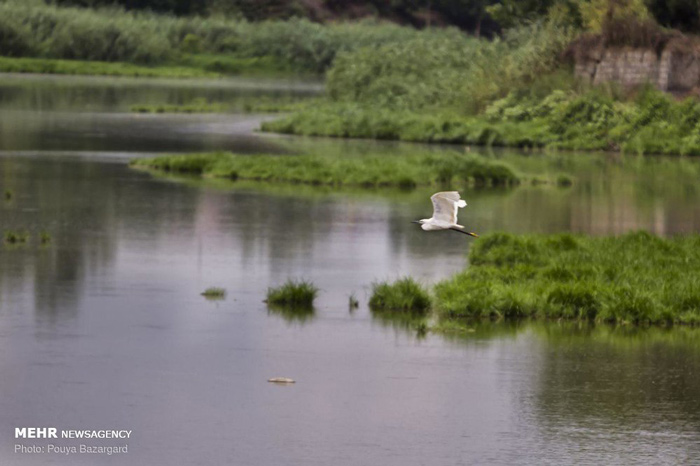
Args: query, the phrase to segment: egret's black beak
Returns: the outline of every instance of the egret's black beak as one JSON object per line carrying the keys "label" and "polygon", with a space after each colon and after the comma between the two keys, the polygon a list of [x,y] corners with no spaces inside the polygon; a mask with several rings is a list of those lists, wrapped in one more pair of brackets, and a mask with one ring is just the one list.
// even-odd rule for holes
{"label": "egret's black beak", "polygon": [[418,221],[411,221],[411,223],[420,224],[420,222]]}

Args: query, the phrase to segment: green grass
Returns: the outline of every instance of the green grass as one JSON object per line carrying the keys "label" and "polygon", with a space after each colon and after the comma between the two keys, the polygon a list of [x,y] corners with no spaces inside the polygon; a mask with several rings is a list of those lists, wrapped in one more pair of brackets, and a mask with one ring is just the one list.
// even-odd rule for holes
{"label": "green grass", "polygon": [[454,113],[438,112],[421,112],[405,110],[396,110],[352,103],[330,104],[327,103],[308,107],[277,120],[262,123],[261,131],[310,136],[322,136],[348,138],[366,138],[415,142],[446,143],[469,145],[521,147],[541,147],[547,145],[548,139],[545,128],[535,123],[490,122],[482,118],[465,116]]}
{"label": "green grass", "polygon": [[4,231],[4,239],[5,243],[12,245],[20,244],[24,244],[28,242],[30,237],[29,233],[22,231]]}
{"label": "green grass", "polygon": [[201,295],[208,299],[224,299],[226,295],[226,291],[224,288],[216,287],[210,287],[201,293]]}
{"label": "green grass", "polygon": [[221,73],[238,73],[244,70],[292,70],[296,72],[319,74],[324,72],[339,53],[396,42],[400,43],[411,39],[454,36],[460,33],[434,28],[425,31],[374,21],[341,22],[325,25],[303,19],[251,22],[219,15],[183,17],[142,12],[130,12],[115,8],[82,8],[59,6],[39,1],[5,0],[0,3],[0,49],[5,56],[131,63],[145,65],[158,65],[181,61],[184,65]]}
{"label": "green grass", "polygon": [[268,289],[266,302],[271,306],[276,307],[282,307],[300,309],[309,309],[313,307],[313,302],[317,295],[319,290],[310,282],[303,280],[297,281],[289,280],[282,286]]}
{"label": "green grass", "polygon": [[222,102],[214,102],[201,98],[195,99],[188,103],[184,104],[136,104],[131,107],[131,111],[135,113],[222,113],[232,111],[236,111],[266,113],[271,113],[288,112],[306,107],[313,103],[313,99],[305,98],[276,97],[264,96],[252,98],[244,98],[226,103]]}
{"label": "green grass", "polygon": [[183,66],[171,66],[167,65],[157,66],[141,66],[129,63],[117,62],[85,61],[61,59],[31,58],[23,58],[0,56],[0,72],[21,73],[57,74],[72,75],[98,75],[128,77],[153,77],[176,78],[207,78],[220,77],[220,73],[208,71],[201,69]]}
{"label": "green grass", "polygon": [[567,234],[555,235],[528,235],[520,236],[502,233],[488,235],[475,242],[470,253],[470,266],[463,272],[435,286],[436,312],[440,319],[450,321],[485,318],[512,319],[529,317],[599,321],[623,324],[700,324],[700,235],[667,239],[658,238],[642,231],[616,237],[594,238]]}
{"label": "green grass", "polygon": [[425,288],[410,277],[397,280],[393,283],[383,282],[374,283],[372,286],[372,294],[369,303],[370,309],[374,311],[390,311],[416,313],[423,314],[427,313],[430,308],[431,302],[428,292]]}
{"label": "green grass", "polygon": [[205,99],[197,99],[187,104],[178,105],[172,104],[148,105],[144,104],[136,105],[131,106],[131,111],[135,113],[220,113],[226,111],[227,107],[223,103],[215,102],[210,102]]}
{"label": "green grass", "polygon": [[46,231],[41,231],[39,234],[39,240],[41,245],[48,245],[52,240],[51,234]]}
{"label": "green grass", "polygon": [[333,157],[312,154],[300,155],[258,155],[252,156],[227,153],[210,153],[208,154],[175,155],[132,160],[131,166],[170,172],[197,174],[221,178],[333,186],[392,187],[410,189],[420,186],[438,185],[445,186],[464,184],[487,185],[509,185],[518,183],[519,178],[507,165],[470,154],[448,154],[416,153],[400,156],[383,154],[379,155],[369,153],[353,157]]}
{"label": "green grass", "polygon": [[[640,154],[651,153],[682,155],[700,155],[700,104],[694,97],[678,102],[658,91],[649,88],[641,91],[631,100],[598,89],[582,92],[555,90],[543,98],[526,93],[514,92],[488,106],[485,111],[476,115],[466,115],[444,110],[420,111],[346,102],[324,103],[302,108],[278,120],[262,123],[262,131],[313,136],[384,139],[434,143],[450,143],[470,145],[519,147],[523,148],[544,147],[556,149],[622,151]],[[562,178],[558,184],[565,186],[571,184]]]}
{"label": "green grass", "polygon": [[6,191],[5,189],[3,196],[6,201],[10,201],[13,199],[14,195],[13,191],[8,189]]}
{"label": "green grass", "polygon": [[348,306],[350,310],[358,309],[359,305],[359,301],[355,295],[354,293],[349,296],[348,301]]}

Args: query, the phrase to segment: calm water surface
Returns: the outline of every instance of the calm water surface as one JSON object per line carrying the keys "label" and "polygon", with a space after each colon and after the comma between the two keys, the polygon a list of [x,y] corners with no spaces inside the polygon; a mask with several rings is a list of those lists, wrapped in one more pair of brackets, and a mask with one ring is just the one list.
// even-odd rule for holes
{"label": "calm water surface", "polygon": [[[209,149],[289,153],[310,150],[350,155],[368,150],[412,151],[416,146],[270,137],[251,133],[262,117],[238,114],[211,116],[132,116],[125,110],[148,94],[154,103],[172,102],[216,91],[228,99],[240,92],[313,94],[317,89],[307,84],[226,82],[206,84],[98,79],[5,79],[0,82],[0,188],[14,192],[11,201],[0,200],[1,229],[26,229],[36,236],[26,247],[0,247],[0,464],[239,465],[700,464],[700,335],[689,329],[632,329],[549,324],[481,324],[462,337],[417,336],[399,322],[375,318],[365,307],[372,281],[410,275],[432,284],[464,268],[469,239],[447,233],[423,234],[408,222],[429,215],[429,191],[340,191],[295,187],[177,181],[130,170],[125,163],[133,154]],[[526,186],[509,190],[468,190],[464,221],[476,231],[572,231],[607,235],[642,228],[665,235],[699,230],[698,164],[689,160],[609,156],[494,153],[526,173],[577,172],[573,187]],[[14,427],[53,426],[63,429],[132,429],[127,454],[107,456],[14,453]],[[322,289],[313,314],[300,315],[276,313],[262,302],[266,289],[290,278],[309,278]],[[211,285],[228,289],[226,301],[207,301],[198,294]],[[293,386],[274,386],[265,380],[279,376],[297,379]],[[50,246],[37,245],[36,234],[44,229],[53,235]],[[346,305],[351,292],[360,298],[361,307],[351,313]],[[125,441],[93,440],[88,445],[122,445]],[[75,445],[82,442],[58,439],[55,445]],[[45,446],[48,440],[22,441]],[[419,149],[461,151],[465,148]]]}

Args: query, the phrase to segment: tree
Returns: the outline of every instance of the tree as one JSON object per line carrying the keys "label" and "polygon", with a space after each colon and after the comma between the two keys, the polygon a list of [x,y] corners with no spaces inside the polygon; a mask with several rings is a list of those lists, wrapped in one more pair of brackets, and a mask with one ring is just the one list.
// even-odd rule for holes
{"label": "tree", "polygon": [[648,0],[647,5],[651,13],[660,24],[667,27],[671,27],[681,29],[688,32],[700,33],[700,0]]}

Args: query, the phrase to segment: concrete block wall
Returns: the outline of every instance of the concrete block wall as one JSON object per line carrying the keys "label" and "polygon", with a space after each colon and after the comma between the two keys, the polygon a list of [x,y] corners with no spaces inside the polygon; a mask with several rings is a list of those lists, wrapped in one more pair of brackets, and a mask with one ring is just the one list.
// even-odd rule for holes
{"label": "concrete block wall", "polygon": [[633,87],[648,83],[663,91],[688,91],[700,85],[700,56],[694,52],[680,52],[667,48],[659,55],[655,50],[649,49],[621,48],[609,48],[604,50],[592,51],[587,56],[577,59],[575,67],[575,75],[596,84],[608,82],[616,82],[625,87]]}

